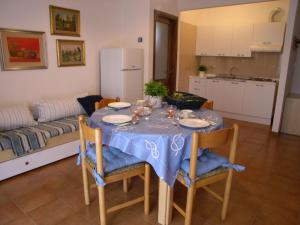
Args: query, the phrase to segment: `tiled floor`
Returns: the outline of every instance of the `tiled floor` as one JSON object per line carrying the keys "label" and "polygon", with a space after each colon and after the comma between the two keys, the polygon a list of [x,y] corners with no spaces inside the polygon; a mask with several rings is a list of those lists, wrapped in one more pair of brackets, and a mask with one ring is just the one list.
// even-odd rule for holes
{"label": "tiled floor", "polygon": [[[214,225],[222,224],[231,225],[300,225],[300,137],[285,135],[278,136],[269,132],[269,129],[265,126],[243,122],[239,122],[240,126],[240,133],[237,157],[237,162],[246,166],[248,170],[239,174],[235,173],[229,207],[228,217],[225,222],[220,222],[220,204],[201,189],[197,193],[193,216],[193,224]],[[98,204],[96,190],[92,191],[92,202],[89,207],[84,205],[80,168],[75,165],[75,156],[8,180],[0,182],[0,225],[98,225]],[[108,224],[113,225],[157,224],[157,213],[158,181],[153,172],[151,183],[151,213],[148,217],[143,215],[143,205],[139,204],[112,214],[108,215]],[[122,191],[122,183],[108,185],[107,198],[108,205],[113,205],[129,198],[142,194],[142,183],[137,177],[133,182],[130,192],[125,195]],[[186,191],[178,183],[175,187],[175,195],[174,199],[184,206]],[[183,224],[183,219],[174,209],[172,225]],[[221,193],[224,184],[220,183],[210,186]],[[225,122],[230,125],[231,120]]]}

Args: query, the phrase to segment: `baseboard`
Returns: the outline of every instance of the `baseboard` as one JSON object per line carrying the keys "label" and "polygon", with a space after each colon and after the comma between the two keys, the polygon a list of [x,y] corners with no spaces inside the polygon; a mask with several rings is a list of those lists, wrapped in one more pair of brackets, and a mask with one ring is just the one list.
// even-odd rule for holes
{"label": "baseboard", "polygon": [[65,144],[60,145],[55,147],[40,151],[21,157],[11,160],[0,163],[0,181],[14,176],[34,169],[51,163],[68,157],[76,154],[79,143],[79,139]]}

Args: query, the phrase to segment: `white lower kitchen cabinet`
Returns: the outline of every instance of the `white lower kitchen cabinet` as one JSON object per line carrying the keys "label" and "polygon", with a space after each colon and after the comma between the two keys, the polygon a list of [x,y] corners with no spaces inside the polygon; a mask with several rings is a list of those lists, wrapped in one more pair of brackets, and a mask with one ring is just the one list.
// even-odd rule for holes
{"label": "white lower kitchen cabinet", "polygon": [[206,80],[208,79],[198,77],[196,76],[190,76],[189,85],[189,93],[206,98],[207,94],[207,89]]}
{"label": "white lower kitchen cabinet", "polygon": [[190,76],[189,85],[189,92],[191,93],[214,101],[214,109],[225,117],[241,120],[265,124],[271,124],[276,86],[276,82],[250,81],[243,81],[223,79],[207,79],[194,76]]}
{"label": "white lower kitchen cabinet", "polygon": [[223,108],[220,110],[228,112],[237,113],[239,114],[242,113],[242,109],[244,92],[244,88],[245,82],[233,81],[222,81],[222,85],[223,87],[221,88],[222,92],[223,100]]}
{"label": "white lower kitchen cabinet", "polygon": [[206,79],[206,83],[207,89],[205,98],[206,98],[209,100],[213,100],[214,102],[214,109],[218,110],[222,110],[224,107],[223,91],[223,88],[222,81],[217,79]]}
{"label": "white lower kitchen cabinet", "polygon": [[245,83],[244,92],[243,102],[242,113],[246,115],[259,117],[271,119],[273,108],[274,101],[275,85],[274,83],[266,82],[256,82],[250,81]]}

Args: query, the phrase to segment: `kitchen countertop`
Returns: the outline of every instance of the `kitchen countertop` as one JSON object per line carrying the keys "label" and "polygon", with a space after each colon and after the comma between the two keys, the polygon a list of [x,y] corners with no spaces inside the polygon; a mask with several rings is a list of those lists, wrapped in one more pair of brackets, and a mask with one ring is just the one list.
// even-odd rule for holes
{"label": "kitchen countertop", "polygon": [[226,75],[220,74],[213,77],[203,77],[206,79],[218,79],[227,80],[242,81],[240,82],[247,81],[251,81],[268,82],[278,82],[279,80],[279,78],[269,77],[257,77],[234,75]]}

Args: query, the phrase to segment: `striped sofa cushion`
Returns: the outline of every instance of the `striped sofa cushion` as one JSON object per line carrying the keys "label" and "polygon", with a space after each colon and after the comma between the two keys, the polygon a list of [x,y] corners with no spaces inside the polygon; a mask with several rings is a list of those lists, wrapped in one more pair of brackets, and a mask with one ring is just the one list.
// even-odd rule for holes
{"label": "striped sofa cushion", "polygon": [[63,118],[66,118],[70,116],[76,116],[84,113],[84,111],[80,104],[78,102],[76,98],[77,97],[70,97],[68,98],[64,98],[53,100],[45,100],[38,103],[35,106],[38,112],[38,121],[40,122],[44,122],[51,121]]}
{"label": "striped sofa cushion", "polygon": [[34,119],[32,114],[28,106],[24,105],[19,105],[21,106],[13,106],[5,108],[0,109],[0,131],[16,129],[17,128],[24,127],[33,126],[37,125],[37,123]]}

